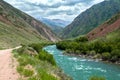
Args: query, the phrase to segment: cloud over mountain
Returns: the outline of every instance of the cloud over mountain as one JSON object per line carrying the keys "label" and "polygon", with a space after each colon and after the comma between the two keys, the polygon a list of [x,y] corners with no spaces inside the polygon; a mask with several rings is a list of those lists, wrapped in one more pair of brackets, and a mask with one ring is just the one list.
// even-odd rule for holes
{"label": "cloud over mountain", "polygon": [[105,0],[3,0],[11,4],[17,8],[29,14],[34,17],[39,18],[37,17],[42,17],[47,18],[54,19],[58,18],[56,19],[61,19],[65,20],[66,19],[71,21],[79,14],[85,10],[93,5],[103,1]]}

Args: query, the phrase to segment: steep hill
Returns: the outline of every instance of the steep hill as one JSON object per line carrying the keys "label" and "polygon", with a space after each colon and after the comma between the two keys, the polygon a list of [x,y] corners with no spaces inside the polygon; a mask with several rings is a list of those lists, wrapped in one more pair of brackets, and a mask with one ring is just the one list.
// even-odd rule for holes
{"label": "steep hill", "polygon": [[37,42],[44,41],[48,40],[53,41],[59,40],[58,39],[48,27],[39,21],[38,21],[32,17],[28,15],[13,7],[7,3],[2,0],[0,0],[0,47],[4,48],[5,47],[9,47],[18,45],[24,43],[28,43]]}
{"label": "steep hill", "polygon": [[104,36],[105,36],[109,33],[114,31],[118,29],[120,29],[120,14],[118,14],[114,16],[103,24],[99,26],[87,34],[88,39],[90,40]]}
{"label": "steep hill", "polygon": [[75,37],[79,35],[83,35],[89,32],[95,28],[99,25],[106,21],[107,20],[111,18],[111,17],[119,12],[120,12],[120,0],[106,0],[100,3],[95,5],[88,9],[87,10],[76,17],[73,22],[64,29],[62,35],[64,38],[68,38]]}
{"label": "steep hill", "polygon": [[57,25],[64,28],[65,27],[69,24],[70,24],[70,21],[67,21],[59,19],[52,19],[53,22]]}
{"label": "steep hill", "polygon": [[66,21],[58,19],[54,19],[40,18],[36,18],[41,21],[45,24],[52,29],[52,31],[58,35],[59,35],[59,34],[63,29],[63,28],[69,24],[71,22],[67,21]]}
{"label": "steep hill", "polygon": [[43,18],[39,18],[37,19],[41,21],[48,26],[50,28],[51,28],[52,31],[57,34],[61,32],[63,29],[63,27],[59,24],[58,23],[53,21],[54,20]]}

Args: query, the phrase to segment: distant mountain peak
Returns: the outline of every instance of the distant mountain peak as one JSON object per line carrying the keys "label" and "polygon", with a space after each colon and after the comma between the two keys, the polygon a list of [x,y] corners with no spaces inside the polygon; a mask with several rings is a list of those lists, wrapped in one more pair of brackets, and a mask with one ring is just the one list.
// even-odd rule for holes
{"label": "distant mountain peak", "polygon": [[36,18],[45,24],[52,29],[52,31],[58,35],[59,35],[59,34],[63,29],[63,28],[69,24],[70,22],[69,21],[65,21],[60,19],[51,19],[45,18],[39,17],[41,18]]}

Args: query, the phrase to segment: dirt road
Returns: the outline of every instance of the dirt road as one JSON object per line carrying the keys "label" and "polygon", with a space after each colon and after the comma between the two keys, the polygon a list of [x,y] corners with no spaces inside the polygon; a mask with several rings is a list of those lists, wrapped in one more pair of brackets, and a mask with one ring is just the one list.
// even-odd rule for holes
{"label": "dirt road", "polygon": [[16,70],[16,63],[15,59],[13,59],[12,53],[11,53],[13,49],[8,49],[6,50],[0,50],[0,80],[18,80],[19,76],[19,75]]}

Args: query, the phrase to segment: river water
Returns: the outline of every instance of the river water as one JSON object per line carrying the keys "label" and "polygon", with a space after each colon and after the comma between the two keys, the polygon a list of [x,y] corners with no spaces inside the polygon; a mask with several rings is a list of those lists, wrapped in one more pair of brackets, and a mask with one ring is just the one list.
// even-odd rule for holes
{"label": "river water", "polygon": [[56,61],[58,65],[64,72],[70,76],[75,80],[87,80],[90,78],[88,77],[95,76],[101,76],[106,78],[106,80],[120,80],[120,66],[113,64],[106,63],[99,61],[95,60],[97,61],[90,59],[86,59],[78,57],[74,57],[61,54],[64,52],[62,51],[57,49],[56,46],[57,45],[50,45],[52,46],[48,46],[43,49],[45,50],[51,54],[53,54]]}

